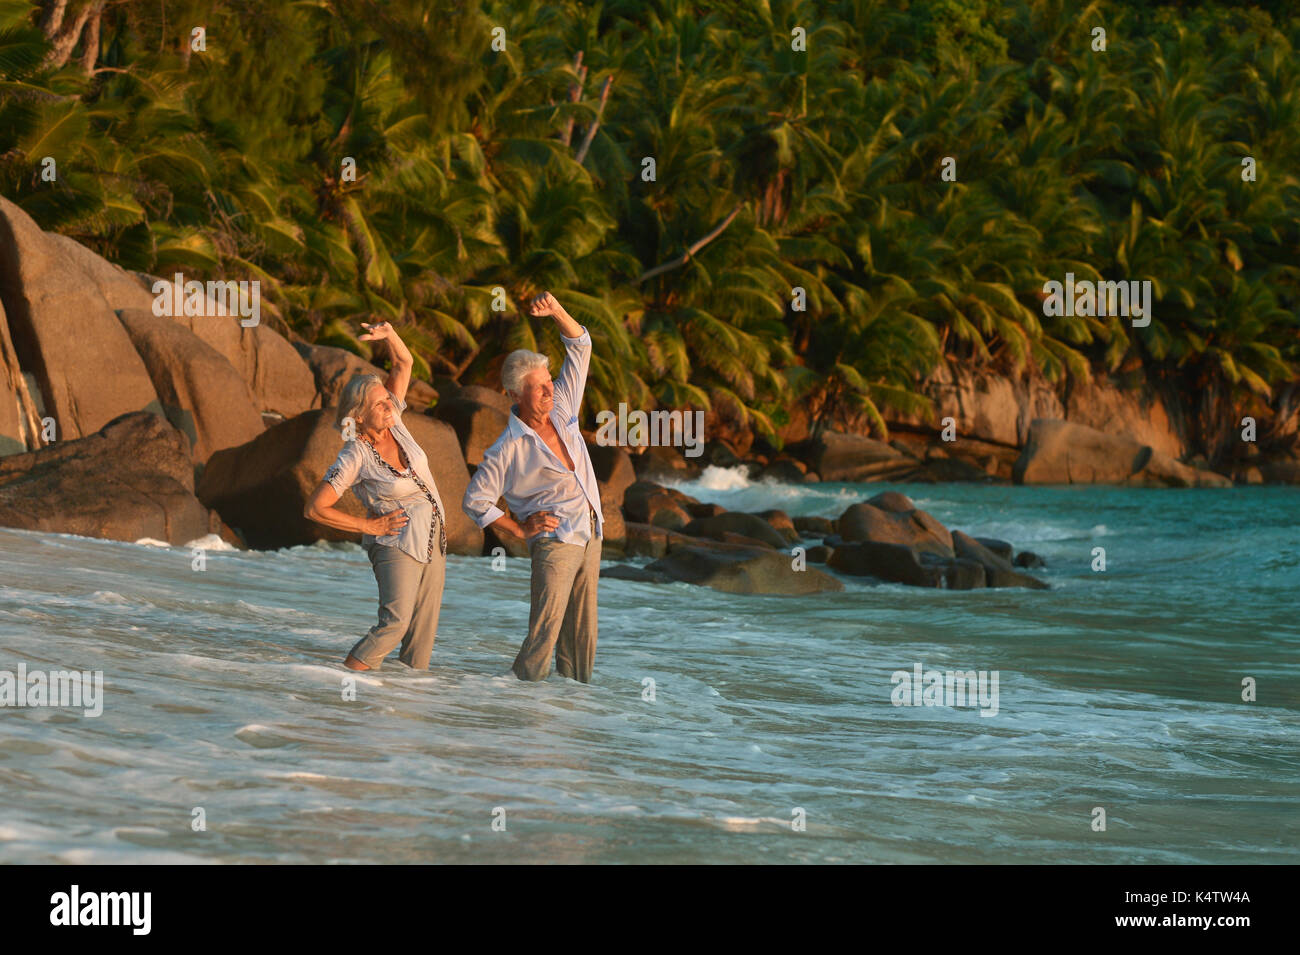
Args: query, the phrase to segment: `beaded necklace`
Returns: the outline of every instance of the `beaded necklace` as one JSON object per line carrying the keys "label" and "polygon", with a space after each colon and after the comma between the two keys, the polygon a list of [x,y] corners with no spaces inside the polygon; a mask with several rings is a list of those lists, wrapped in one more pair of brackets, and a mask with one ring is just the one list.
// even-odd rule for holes
{"label": "beaded necklace", "polygon": [[405,456],[407,461],[407,473],[400,472],[387,461],[364,435],[359,435],[378,462],[398,477],[408,477],[414,480],[431,504],[433,509],[426,558],[431,561],[433,550],[433,529],[438,526],[440,553],[445,556],[447,547],[445,528],[437,502],[432,493],[419,476],[398,441],[399,457]]}

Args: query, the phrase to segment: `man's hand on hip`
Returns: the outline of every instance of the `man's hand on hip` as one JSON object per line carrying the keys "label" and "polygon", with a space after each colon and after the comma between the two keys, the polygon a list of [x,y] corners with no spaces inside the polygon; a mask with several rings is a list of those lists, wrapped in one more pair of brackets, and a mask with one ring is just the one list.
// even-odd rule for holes
{"label": "man's hand on hip", "polygon": [[530,539],[544,532],[555,530],[559,524],[559,519],[549,512],[539,511],[529,516],[523,523],[526,538]]}

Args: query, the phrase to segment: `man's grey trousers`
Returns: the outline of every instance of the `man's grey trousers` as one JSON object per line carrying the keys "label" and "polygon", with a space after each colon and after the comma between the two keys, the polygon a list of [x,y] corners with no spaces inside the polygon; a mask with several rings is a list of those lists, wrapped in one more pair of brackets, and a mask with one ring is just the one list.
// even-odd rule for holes
{"label": "man's grey trousers", "polygon": [[584,545],[561,542],[557,539],[535,537],[528,543],[531,560],[531,603],[528,635],[511,668],[522,681],[543,681],[550,673],[553,652],[558,674],[585,683],[591,682],[597,641],[597,588],[600,566],[601,542],[593,513],[591,517],[590,538]]}
{"label": "man's grey trousers", "polygon": [[379,589],[378,623],[349,651],[353,657],[372,668],[378,668],[385,657],[400,644],[399,660],[411,668],[427,670],[435,641],[445,578],[445,558],[435,546],[431,562],[422,563],[394,546],[372,543],[367,552],[370,558]]}

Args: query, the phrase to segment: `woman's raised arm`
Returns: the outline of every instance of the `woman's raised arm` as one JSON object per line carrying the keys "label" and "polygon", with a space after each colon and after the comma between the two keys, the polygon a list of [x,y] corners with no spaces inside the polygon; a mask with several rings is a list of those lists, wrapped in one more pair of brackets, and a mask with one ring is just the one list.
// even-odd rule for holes
{"label": "woman's raised arm", "polygon": [[359,337],[362,341],[386,341],[392,358],[392,366],[384,386],[401,401],[405,401],[405,395],[408,389],[413,367],[413,358],[409,350],[390,323],[385,322],[374,324],[360,323],[368,331]]}

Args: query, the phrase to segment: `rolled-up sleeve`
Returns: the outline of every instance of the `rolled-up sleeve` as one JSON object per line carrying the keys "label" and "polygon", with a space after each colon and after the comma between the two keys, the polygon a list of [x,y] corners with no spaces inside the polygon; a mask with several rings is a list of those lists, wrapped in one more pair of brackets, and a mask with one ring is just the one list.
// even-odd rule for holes
{"label": "rolled-up sleeve", "polygon": [[507,445],[499,442],[487,450],[467,488],[462,503],[463,509],[481,529],[505,515],[497,505],[504,488],[506,469]]}
{"label": "rolled-up sleeve", "polygon": [[361,458],[356,452],[355,443],[349,442],[340,451],[335,461],[326,471],[323,480],[333,488],[340,497],[355,484],[359,476],[361,465]]}
{"label": "rolled-up sleeve", "polygon": [[553,398],[555,406],[559,409],[566,419],[576,415],[580,406],[588,372],[592,347],[592,341],[588,330],[584,327],[581,335],[576,338],[561,337],[566,349],[566,357],[555,385]]}

